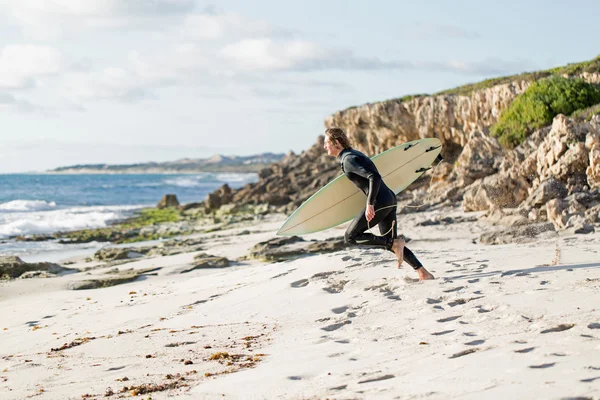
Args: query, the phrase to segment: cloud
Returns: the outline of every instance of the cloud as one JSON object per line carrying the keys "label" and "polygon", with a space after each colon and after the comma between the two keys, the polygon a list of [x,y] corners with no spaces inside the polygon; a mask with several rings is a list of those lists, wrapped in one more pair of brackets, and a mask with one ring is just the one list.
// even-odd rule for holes
{"label": "cloud", "polygon": [[144,77],[133,71],[121,68],[113,67],[107,67],[89,73],[73,74],[65,79],[67,82],[65,88],[69,97],[77,101],[86,100],[116,100],[122,102],[133,103],[148,99],[154,99],[158,96],[153,92],[158,89],[173,85],[177,82],[173,79],[156,77]]}
{"label": "cloud", "polygon": [[58,73],[61,68],[61,59],[57,50],[53,48],[45,46],[27,45],[8,45],[0,50],[0,89],[22,89],[35,87],[38,83],[38,78]]}
{"label": "cloud", "polygon": [[189,40],[212,40],[236,37],[250,38],[255,37],[292,37],[295,33],[286,29],[274,26],[266,22],[249,19],[237,13],[218,13],[213,10],[209,10],[202,13],[198,13],[186,16],[184,22],[182,30],[182,35]]}
{"label": "cloud", "polygon": [[0,112],[12,112],[14,111],[27,113],[44,110],[43,108],[32,103],[26,100],[22,100],[14,97],[12,94],[5,92],[0,92]]}
{"label": "cloud", "polygon": [[41,39],[60,35],[69,29],[92,28],[156,28],[158,20],[164,20],[170,17],[179,17],[194,11],[196,7],[196,0],[55,0],[51,1],[45,0],[0,0],[0,7],[4,8],[25,31]]}

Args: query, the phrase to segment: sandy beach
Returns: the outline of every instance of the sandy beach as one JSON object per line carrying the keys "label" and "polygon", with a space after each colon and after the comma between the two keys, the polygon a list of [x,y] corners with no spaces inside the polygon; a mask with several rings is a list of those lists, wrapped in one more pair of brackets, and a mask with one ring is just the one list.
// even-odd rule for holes
{"label": "sandy beach", "polygon": [[[505,399],[592,399],[600,397],[600,233],[577,235],[564,231],[522,243],[486,246],[478,241],[481,234],[499,228],[467,218],[471,213],[445,209],[398,216],[402,232],[410,239],[408,245],[437,279],[420,283],[415,272],[406,264],[398,270],[393,255],[380,250],[353,248],[322,254],[299,256],[282,263],[243,259],[256,243],[272,239],[285,218],[284,214],[268,215],[255,224],[189,237],[202,241],[204,253],[232,260],[228,268],[200,268],[186,273],[198,252],[133,259],[110,265],[77,257],[69,267],[81,271],[52,278],[19,279],[0,283],[0,390],[2,399],[90,399],[111,398],[268,399],[275,398],[298,399]],[[96,289],[72,290],[74,282],[105,277],[117,269],[149,271],[132,282]],[[308,241],[319,241],[344,235],[345,225],[303,238]],[[422,226],[423,221],[450,216],[466,222]]]}

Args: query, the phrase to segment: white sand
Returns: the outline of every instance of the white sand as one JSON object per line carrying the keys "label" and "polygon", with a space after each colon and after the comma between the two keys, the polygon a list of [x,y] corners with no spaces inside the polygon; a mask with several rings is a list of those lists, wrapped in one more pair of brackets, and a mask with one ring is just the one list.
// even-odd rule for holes
{"label": "white sand", "polygon": [[[243,262],[222,270],[215,269],[179,274],[192,260],[195,253],[141,260],[118,266],[124,268],[163,267],[157,274],[142,280],[103,289],[74,291],[67,288],[70,281],[91,278],[84,273],[45,279],[20,280],[0,284],[0,399],[64,399],[131,397],[131,391],[120,392],[125,386],[179,382],[177,388],[141,395],[137,398],[244,399],[394,399],[525,399],[600,398],[600,234],[568,236],[532,243],[492,246],[472,243],[486,227],[475,222],[414,228],[416,222],[432,216],[429,212],[400,217],[405,234],[414,240],[407,244],[438,279],[421,283],[408,264],[398,271],[392,254],[378,250],[352,249],[279,263]],[[251,235],[231,236],[222,230],[205,252],[234,259],[243,255],[256,243],[273,237],[283,220],[277,219],[253,226]],[[309,239],[343,235],[343,227],[312,235]],[[78,346],[52,351],[75,340],[89,338]],[[216,352],[227,352],[231,358],[208,360]],[[102,275],[108,268],[90,271],[91,276]],[[542,332],[561,326],[568,329],[558,332]],[[103,397],[110,386],[115,395]]]}

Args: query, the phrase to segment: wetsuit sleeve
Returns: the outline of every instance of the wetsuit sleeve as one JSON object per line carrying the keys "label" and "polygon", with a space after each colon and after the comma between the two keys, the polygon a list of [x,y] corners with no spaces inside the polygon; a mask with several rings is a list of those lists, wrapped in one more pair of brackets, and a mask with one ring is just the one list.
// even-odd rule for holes
{"label": "wetsuit sleeve", "polygon": [[367,199],[367,204],[373,205],[376,197],[378,193],[381,182],[381,177],[379,173],[375,171],[370,168],[364,166],[357,157],[349,156],[344,159],[344,169],[346,173],[352,172],[364,178],[369,180],[369,189]]}

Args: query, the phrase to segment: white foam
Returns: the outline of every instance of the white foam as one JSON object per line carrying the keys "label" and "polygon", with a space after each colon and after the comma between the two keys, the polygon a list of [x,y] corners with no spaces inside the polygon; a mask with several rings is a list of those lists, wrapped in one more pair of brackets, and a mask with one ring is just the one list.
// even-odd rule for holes
{"label": "white foam", "polygon": [[34,211],[38,211],[54,209],[56,206],[56,202],[49,202],[42,200],[16,200],[0,204],[0,211],[19,212]]}
{"label": "white foam", "polygon": [[183,176],[167,179],[163,183],[170,185],[184,187],[197,187],[206,185],[206,182],[213,181],[228,183],[243,183],[255,181],[257,177],[256,173],[206,173],[195,175]]}
{"label": "white foam", "polygon": [[0,237],[7,237],[19,235],[48,233],[105,227],[109,222],[120,219],[123,219],[132,214],[133,211],[142,207],[137,205],[135,206],[109,206],[77,207],[45,211],[2,213],[0,215]]}

